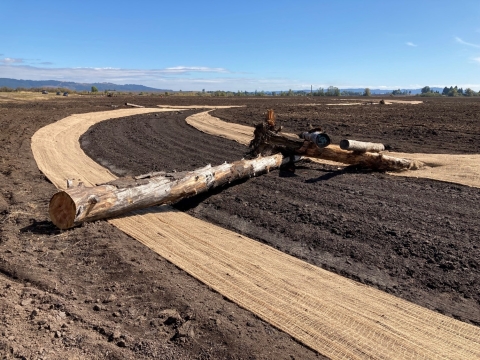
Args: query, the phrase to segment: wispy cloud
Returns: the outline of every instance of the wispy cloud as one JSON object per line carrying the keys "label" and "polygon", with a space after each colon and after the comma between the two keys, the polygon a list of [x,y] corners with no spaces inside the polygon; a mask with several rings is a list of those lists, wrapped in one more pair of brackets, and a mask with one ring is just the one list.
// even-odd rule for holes
{"label": "wispy cloud", "polygon": [[[228,70],[228,69],[215,67],[177,66],[159,69],[135,69],[109,68],[88,68],[84,67],[74,68],[62,68],[49,66],[35,65],[35,66],[23,63],[0,62],[0,78],[7,78],[37,80],[48,80],[71,81],[81,83],[108,82],[121,85],[126,84],[139,84],[156,88],[188,91],[189,90],[197,91],[203,88],[210,90],[224,90],[239,91],[267,90],[310,89],[310,84],[300,80],[282,77],[258,77]],[[320,87],[327,88],[331,85],[341,88],[364,88],[377,89],[420,88],[420,85],[404,85],[406,84],[384,85],[340,83],[321,84],[313,82],[313,86],[316,90]],[[464,88],[470,87],[476,91],[480,90],[480,84],[456,84]],[[475,63],[480,63],[480,58],[475,58]]]}
{"label": "wispy cloud", "polygon": [[17,64],[24,63],[24,59],[18,58],[2,58],[4,59],[0,59],[0,63],[5,64]]}
{"label": "wispy cloud", "polygon": [[21,59],[6,58],[0,61],[0,77],[20,79],[72,81],[81,83],[108,82],[119,84],[130,84],[135,83],[153,87],[179,89],[187,90],[208,87],[208,84],[218,84],[218,89],[226,89],[226,85],[239,87],[238,80],[242,80],[247,87],[240,87],[240,89],[250,89],[255,79],[240,78],[241,75],[232,72],[224,68],[216,67],[188,66],[179,66],[156,69],[128,69],[107,67],[97,68],[90,67],[64,68],[52,67],[50,62],[39,63],[35,65],[26,63]]}
{"label": "wispy cloud", "polygon": [[223,68],[198,67],[176,66],[178,67],[169,67],[164,69],[165,72],[172,73],[184,73],[199,72],[220,73],[226,73],[230,72]]}
{"label": "wispy cloud", "polygon": [[478,58],[473,58],[474,61],[480,63],[480,57],[476,57]]}
{"label": "wispy cloud", "polygon": [[73,68],[61,68],[49,66],[22,64],[0,64],[0,77],[35,80],[47,80],[70,81],[82,83],[107,82],[121,85],[126,84],[139,84],[157,88],[189,91],[188,90],[198,91],[203,88],[210,90],[224,90],[239,91],[300,89],[310,87],[297,80],[279,77],[255,77],[239,72],[233,72],[228,69],[219,67],[181,66],[168,67],[160,69],[133,69],[111,68],[89,68],[85,67]]}
{"label": "wispy cloud", "polygon": [[455,37],[455,40],[456,42],[461,44],[464,45],[477,48],[480,48],[480,45],[475,44],[467,42],[458,37]]}
{"label": "wispy cloud", "polygon": [[406,45],[412,47],[417,47],[418,45],[411,42],[406,42]]}

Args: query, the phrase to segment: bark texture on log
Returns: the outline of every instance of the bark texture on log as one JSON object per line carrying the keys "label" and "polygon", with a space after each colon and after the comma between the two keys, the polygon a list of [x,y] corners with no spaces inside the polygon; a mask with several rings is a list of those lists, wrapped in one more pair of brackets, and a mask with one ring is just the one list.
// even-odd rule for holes
{"label": "bark texture on log", "polygon": [[337,145],[332,145],[321,149],[310,143],[302,153],[305,156],[317,158],[339,162],[351,165],[357,165],[366,168],[379,171],[390,171],[413,170],[419,169],[424,165],[421,162],[402,158],[398,158],[378,153],[373,153],[367,152],[361,153],[343,150]]}
{"label": "bark texture on log", "polygon": [[340,141],[340,148],[344,150],[348,150],[356,152],[380,152],[385,150],[385,146],[383,144],[379,143],[364,142],[353,140],[352,140],[345,139]]}
{"label": "bark texture on log", "polygon": [[243,160],[232,163],[227,163],[213,167],[209,166],[190,172],[168,174],[164,173],[150,174],[133,178],[121,178],[111,182],[93,187],[78,186],[57,193],[50,199],[49,210],[50,218],[55,225],[61,229],[66,229],[76,226],[83,222],[90,221],[116,216],[134,210],[162,204],[169,204],[239,179],[251,177],[279,167],[289,159],[284,160],[281,154],[249,160]]}
{"label": "bark texture on log", "polygon": [[393,157],[377,153],[365,152],[361,153],[351,151],[343,150],[337,145],[330,145],[324,148],[320,148],[310,141],[305,141],[290,134],[285,134],[272,131],[270,125],[263,123],[256,126],[254,132],[254,139],[250,142],[251,154],[255,156],[278,153],[281,152],[284,156],[299,155],[339,162],[351,165],[356,165],[378,171],[389,171],[412,170],[420,168],[425,164],[418,161]]}

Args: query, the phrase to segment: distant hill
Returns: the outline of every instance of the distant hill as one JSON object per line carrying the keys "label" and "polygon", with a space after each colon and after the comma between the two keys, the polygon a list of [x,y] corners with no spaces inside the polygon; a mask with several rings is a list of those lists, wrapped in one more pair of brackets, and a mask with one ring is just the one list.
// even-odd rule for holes
{"label": "distant hill", "polygon": [[33,88],[66,88],[77,91],[90,91],[92,86],[94,86],[100,91],[109,90],[139,92],[166,92],[164,91],[172,92],[172,90],[164,89],[157,89],[141,85],[131,84],[120,85],[111,83],[81,83],[50,80],[21,80],[6,78],[0,78],[0,87],[6,87],[15,89],[18,88],[24,88],[28,89]]}

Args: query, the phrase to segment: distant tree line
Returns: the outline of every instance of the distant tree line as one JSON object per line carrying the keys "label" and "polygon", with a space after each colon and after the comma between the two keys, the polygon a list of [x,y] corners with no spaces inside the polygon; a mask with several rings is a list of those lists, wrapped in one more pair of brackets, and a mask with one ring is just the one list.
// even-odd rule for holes
{"label": "distant tree line", "polygon": [[411,91],[407,90],[403,90],[403,91],[399,89],[392,91],[392,95],[411,95]]}
{"label": "distant tree line", "polygon": [[458,86],[453,87],[451,86],[450,88],[446,87],[445,86],[442,92],[442,95],[453,96],[480,96],[480,91],[476,92],[470,88],[468,88],[464,90],[461,88],[456,87]]}
{"label": "distant tree line", "polygon": [[420,96],[442,96],[440,95],[453,97],[460,96],[470,96],[468,97],[476,96],[480,96],[480,91],[476,92],[470,88],[468,88],[464,90],[461,88],[451,86],[449,87],[444,87],[444,88],[441,94],[439,91],[434,91],[428,86],[426,86],[421,89],[421,93]]}
{"label": "distant tree line", "polygon": [[[326,89],[321,87],[313,91],[303,90],[295,91],[291,89],[287,91],[256,91],[251,92],[238,90],[237,92],[220,90],[212,91],[205,91],[205,88],[200,91],[189,91],[169,92],[160,93],[154,92],[150,93],[144,92],[123,92],[112,90],[105,90],[104,93],[115,92],[116,95],[124,95],[177,96],[210,96],[219,97],[256,96],[260,97],[265,96],[331,96],[364,96],[368,97],[372,95],[370,88],[366,88],[362,91],[342,90],[334,86],[330,86]],[[480,91],[477,92],[469,88],[463,89],[456,86],[445,87],[441,93],[432,89],[428,85],[421,89],[419,96],[449,96],[453,97],[458,96],[480,96]],[[101,94],[96,86],[92,86],[90,91],[77,91],[66,88],[14,88],[5,87],[0,87],[0,92],[38,92],[45,90],[52,92],[65,92],[74,93],[82,95],[93,94]],[[396,89],[392,91],[391,95],[411,95],[412,91]]]}
{"label": "distant tree line", "polygon": [[317,91],[313,92],[313,96],[340,96],[341,94],[340,89],[336,87],[330,85],[326,91],[324,88],[319,88]]}

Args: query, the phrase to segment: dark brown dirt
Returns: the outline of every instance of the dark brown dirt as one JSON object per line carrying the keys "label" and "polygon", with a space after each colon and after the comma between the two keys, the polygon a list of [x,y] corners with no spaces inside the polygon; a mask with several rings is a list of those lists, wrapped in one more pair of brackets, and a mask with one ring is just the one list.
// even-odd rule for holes
{"label": "dark brown dirt", "polygon": [[[243,124],[250,126],[262,119],[267,106],[273,108],[277,116],[277,125],[284,125],[284,131],[297,133],[308,129],[308,124],[319,126],[332,137],[332,142],[338,144],[343,138],[383,143],[389,146],[392,151],[408,152],[462,154],[480,154],[480,102],[478,98],[427,98],[423,104],[416,105],[406,104],[347,106],[329,106],[325,104],[349,102],[329,99],[313,99],[319,104],[298,106],[294,103],[272,100],[264,102],[257,102],[250,104],[247,109],[236,108],[215,110],[214,115],[228,121]],[[375,102],[380,101],[374,97]],[[422,100],[426,98],[414,98]]]}
{"label": "dark brown dirt", "polygon": [[[30,138],[37,129],[71,114],[105,110],[127,102],[151,106],[159,104],[184,105],[203,103],[214,105],[248,104],[246,109],[216,110],[216,115],[230,121],[249,124],[259,121],[267,108],[275,108],[284,126],[301,131],[308,122],[322,125],[336,141],[343,135],[361,140],[387,140],[395,150],[431,152],[478,153],[480,102],[476,99],[428,99],[425,105],[390,105],[380,109],[375,106],[355,107],[297,107],[296,104],[313,102],[306,98],[263,99],[178,97],[166,98],[136,96],[131,98],[74,97],[38,102],[0,102],[0,354],[3,358],[170,359],[193,358],[259,359],[322,358],[289,337],[222,297],[106,222],[100,221],[64,232],[57,231],[47,217],[48,200],[57,191],[37,169],[30,148]],[[209,195],[184,201],[177,206],[193,215],[238,231],[323,267],[474,324],[480,325],[479,190],[440,182],[391,177],[306,163],[298,167],[295,176],[278,172],[249,180]],[[155,168],[180,170],[241,158],[246,147],[202,134],[184,124],[183,120],[190,112],[180,114],[145,116],[138,120],[146,124],[133,129],[127,120],[118,131],[119,119],[103,139],[109,145],[95,156],[119,174],[148,172]],[[120,152],[122,148],[130,148],[131,163]],[[148,139],[150,144],[146,150],[138,150]],[[369,121],[369,111],[376,117],[375,122]],[[90,142],[89,151],[101,143]],[[332,99],[313,99],[325,103]]]}
{"label": "dark brown dirt", "polygon": [[159,98],[138,96],[133,98],[75,97],[36,102],[18,101],[0,101],[0,358],[5,359],[154,359],[260,359],[323,358],[281,332],[219,295],[106,222],[101,221],[63,232],[56,229],[47,217],[48,200],[57,190],[38,170],[30,148],[30,137],[41,127],[72,114],[112,109],[111,105],[120,105],[126,102],[155,106]]}
{"label": "dark brown dirt", "polygon": [[[422,179],[401,178],[349,168],[343,170],[313,163],[299,164],[294,175],[278,171],[234,185],[220,191],[181,202],[176,207],[195,216],[247,235],[314,264],[375,287],[460,320],[480,325],[480,226],[478,222],[480,203],[480,189]],[[226,120],[247,124],[262,118],[262,112],[269,107],[276,109],[280,120],[288,131],[301,131],[310,123],[323,126],[335,138],[339,122],[353,129],[352,138],[374,141],[388,140],[391,147],[403,151],[437,151],[431,143],[442,144],[441,151],[447,153],[468,153],[477,145],[469,142],[457,143],[456,138],[479,139],[480,129],[475,133],[473,127],[480,102],[442,99],[422,105],[404,105],[344,107],[308,106],[283,105],[269,101],[250,101],[247,108],[215,110],[214,114]],[[240,158],[248,149],[233,142],[203,134],[185,124],[184,120],[192,111],[185,111],[181,114],[145,115],[100,123],[83,137],[84,148],[90,156],[105,159],[117,173],[147,173],[153,168],[188,170],[211,162],[215,164]],[[472,114],[456,120],[457,132],[442,131],[448,124],[445,120],[432,121],[436,113],[441,120],[451,105],[459,114]],[[407,142],[408,137],[396,136],[392,127],[414,129],[417,122],[422,124],[422,140]],[[372,131],[366,122],[367,111],[372,112]],[[408,112],[406,119],[393,122],[388,119],[403,119]],[[347,109],[352,116],[345,121]],[[289,112],[290,120],[282,119]],[[324,124],[318,119],[328,119]]]}

